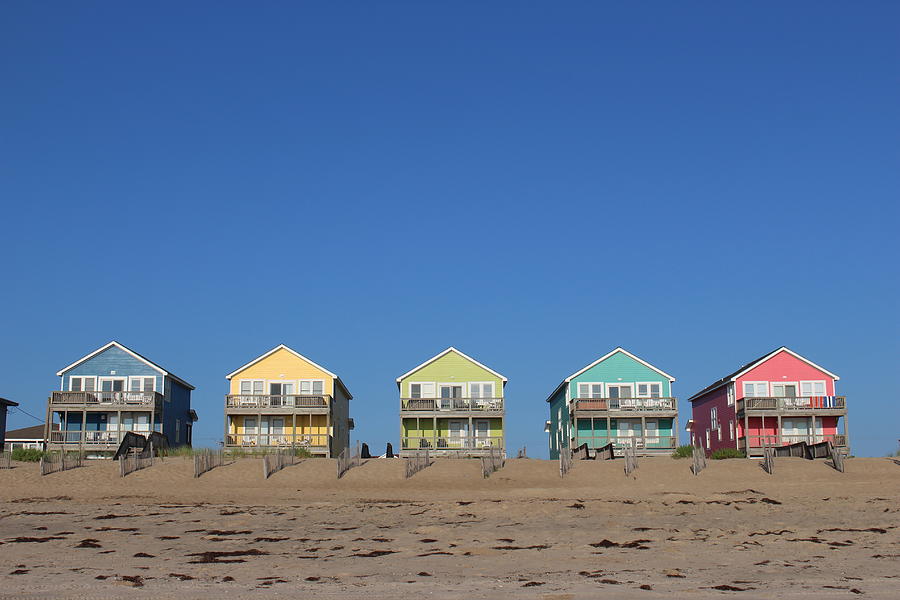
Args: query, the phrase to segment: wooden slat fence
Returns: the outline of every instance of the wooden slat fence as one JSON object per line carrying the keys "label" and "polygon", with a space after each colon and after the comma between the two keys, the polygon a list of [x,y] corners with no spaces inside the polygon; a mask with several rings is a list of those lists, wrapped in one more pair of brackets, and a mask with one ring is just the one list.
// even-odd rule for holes
{"label": "wooden slat fence", "polygon": [[517,451],[517,459],[527,458],[527,454],[525,445],[522,448]]}
{"label": "wooden slat fence", "polygon": [[590,452],[587,443],[584,443],[573,450],[572,455],[573,460],[590,460]]}
{"label": "wooden slat fence", "polygon": [[0,453],[0,468],[5,469],[11,469],[11,452],[5,452]]}
{"label": "wooden slat fence", "polygon": [[768,474],[773,475],[774,473],[774,466],[776,454],[775,449],[768,446],[764,448],[764,454],[762,463],[760,463],[762,467]]}
{"label": "wooden slat fence", "polygon": [[565,477],[571,469],[573,465],[573,453],[570,447],[561,447],[559,453],[559,465],[560,477]]}
{"label": "wooden slat fence", "polygon": [[71,452],[61,451],[59,452],[45,453],[40,462],[40,472],[42,476],[75,468],[82,466],[83,460],[83,453],[79,452]]}
{"label": "wooden slat fence", "polygon": [[696,446],[692,446],[692,464],[691,471],[696,477],[707,465],[707,459],[705,451],[703,448]]}
{"label": "wooden slat fence", "polygon": [[830,456],[832,444],[828,441],[825,441],[807,445],[807,458],[812,460],[818,458],[829,458]]}
{"label": "wooden slat fence", "polygon": [[482,471],[483,477],[485,478],[489,477],[492,473],[502,468],[505,464],[505,460],[501,449],[491,447],[486,455],[481,457]]}
{"label": "wooden slat fence", "polygon": [[844,454],[836,447],[829,441],[829,446],[831,457],[833,467],[839,472],[844,473]]}
{"label": "wooden slat fence", "polygon": [[611,460],[615,458],[615,445],[611,442],[595,450],[595,460]]}
{"label": "wooden slat fence", "polygon": [[268,454],[263,455],[263,461],[264,479],[268,479],[272,474],[290,465],[296,464],[298,461],[295,452],[291,449],[280,449]]}
{"label": "wooden slat fence", "polygon": [[150,467],[154,464],[154,453],[153,444],[150,443],[148,449],[140,452],[132,451],[119,459],[120,467],[120,476],[123,477],[135,471]]}
{"label": "wooden slat fence", "polygon": [[216,467],[224,465],[224,452],[222,449],[214,450],[205,449],[196,451],[193,457],[194,461],[194,477],[197,478],[204,473],[209,471]]}
{"label": "wooden slat fence", "polygon": [[804,441],[784,446],[777,446],[773,448],[774,453],[776,457],[795,457],[806,458],[808,453],[808,444]]}
{"label": "wooden slat fence", "polygon": [[633,446],[625,446],[623,449],[623,455],[625,460],[625,464],[624,469],[626,475],[630,475],[638,466],[635,450]]}
{"label": "wooden slat fence", "polygon": [[423,451],[412,452],[405,460],[405,478],[410,478],[415,474],[429,466],[431,464],[429,450],[427,448]]}
{"label": "wooden slat fence", "polygon": [[352,468],[361,465],[360,450],[360,444],[358,441],[355,448],[345,448],[337,458],[337,478],[339,479],[348,471]]}

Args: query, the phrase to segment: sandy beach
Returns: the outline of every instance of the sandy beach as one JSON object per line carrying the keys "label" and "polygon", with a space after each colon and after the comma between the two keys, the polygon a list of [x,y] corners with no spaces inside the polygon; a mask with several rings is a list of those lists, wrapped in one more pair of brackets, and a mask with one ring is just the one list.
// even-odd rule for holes
{"label": "sandy beach", "polygon": [[373,459],[336,480],[334,460],[308,459],[263,479],[261,460],[244,458],[193,479],[190,460],[172,457],[121,479],[114,462],[94,461],[81,468],[41,477],[36,464],[20,463],[0,472],[0,539],[2,556],[0,598],[240,598],[263,592],[272,597],[358,598],[538,598],[552,600],[589,598],[734,597],[896,598],[900,593],[900,465],[889,459],[848,459],[846,474],[837,473],[823,461],[778,459],[775,475],[767,475],[754,460],[713,461],[697,478],[689,472],[689,461],[646,457],[632,476],[625,477],[621,461],[581,462],[562,480],[555,461],[515,459],[485,480],[478,461],[442,459],[406,481],[402,460]]}

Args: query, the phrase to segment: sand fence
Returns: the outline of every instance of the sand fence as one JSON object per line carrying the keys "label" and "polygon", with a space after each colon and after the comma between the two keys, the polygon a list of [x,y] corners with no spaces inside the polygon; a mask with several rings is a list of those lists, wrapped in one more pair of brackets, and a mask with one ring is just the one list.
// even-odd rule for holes
{"label": "sand fence", "polygon": [[193,453],[194,475],[195,478],[219,466],[223,466],[225,463],[224,451],[221,449],[216,450],[206,449],[201,449]]}
{"label": "sand fence", "polygon": [[700,446],[692,446],[692,463],[691,470],[694,475],[699,475],[700,472],[707,467],[707,459],[705,451]]}
{"label": "sand fence", "polygon": [[0,452],[0,469],[11,469],[11,452]]}
{"label": "sand fence", "polygon": [[623,455],[625,462],[624,469],[626,476],[631,474],[638,466],[637,459],[634,447],[630,445],[623,447]]}
{"label": "sand fence", "polygon": [[348,471],[352,468],[362,464],[360,453],[360,443],[357,441],[355,448],[345,448],[337,458],[337,478],[339,479]]}
{"label": "sand fence", "polygon": [[568,474],[572,467],[574,462],[573,459],[573,453],[570,447],[565,447],[560,449],[559,454],[559,469],[560,477],[564,477]]}
{"label": "sand fence", "polygon": [[431,464],[429,451],[427,448],[423,451],[414,452],[409,456],[405,458],[405,478],[408,479]]}
{"label": "sand fence", "polygon": [[491,447],[488,451],[487,455],[481,457],[482,474],[485,479],[493,473],[501,468],[505,465],[505,459],[502,450],[498,448]]}
{"label": "sand fence", "polygon": [[71,469],[82,466],[84,458],[82,452],[71,452],[61,451],[47,453],[40,459],[40,472],[42,476]]}
{"label": "sand fence", "polygon": [[130,452],[119,458],[120,468],[120,476],[123,477],[135,471],[150,467],[154,464],[154,451],[152,442],[148,445],[148,449],[138,452],[134,449]]}
{"label": "sand fence", "polygon": [[263,455],[263,469],[264,479],[267,479],[274,473],[281,470],[287,466],[295,464],[299,462],[294,449],[280,449],[268,454]]}

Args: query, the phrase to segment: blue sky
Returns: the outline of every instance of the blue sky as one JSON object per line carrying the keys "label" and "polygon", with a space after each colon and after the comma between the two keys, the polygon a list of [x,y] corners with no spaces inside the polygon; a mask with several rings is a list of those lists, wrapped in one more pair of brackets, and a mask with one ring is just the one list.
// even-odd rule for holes
{"label": "blue sky", "polygon": [[[753,358],[784,344],[842,376],[838,390],[849,398],[851,441],[856,454],[881,455],[897,448],[898,292],[900,80],[897,76],[899,4],[887,2],[699,3],[406,3],[20,2],[0,6],[0,199],[3,205],[0,393],[41,418],[58,369],[115,338],[195,384],[196,445],[211,445],[221,438],[225,374],[281,342],[340,374],[354,394],[355,435],[377,449],[398,437],[396,377],[451,344],[507,376],[508,446],[546,455],[545,399],[561,379],[619,344],[677,377],[675,393],[682,399]],[[13,412],[9,427],[34,424],[28,416]]]}

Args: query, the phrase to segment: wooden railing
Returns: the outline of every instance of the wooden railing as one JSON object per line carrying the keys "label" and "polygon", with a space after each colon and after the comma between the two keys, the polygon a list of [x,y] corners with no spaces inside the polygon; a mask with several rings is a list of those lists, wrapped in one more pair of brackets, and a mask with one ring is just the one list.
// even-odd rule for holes
{"label": "wooden railing", "polygon": [[847,443],[846,434],[827,434],[785,435],[771,434],[769,435],[759,435],[741,436],[738,441],[741,448],[745,447],[748,440],[751,448],[758,448],[768,446],[782,446],[801,442],[805,442],[810,445],[830,441],[835,447],[846,447]]}
{"label": "wooden railing", "polygon": [[319,409],[329,407],[330,395],[252,395],[238,394],[226,396],[226,408],[246,408],[255,409],[268,408],[305,409]]}
{"label": "wooden railing", "polygon": [[662,450],[675,448],[677,439],[673,436],[586,436],[576,434],[576,445],[587,444],[591,448],[599,448],[608,444],[612,443],[616,448],[633,447],[639,450],[644,449],[658,449]]}
{"label": "wooden railing", "polygon": [[470,412],[485,413],[489,412],[502,413],[504,403],[502,398],[401,398],[401,411],[452,412]]}
{"label": "wooden railing", "polygon": [[575,398],[575,410],[606,411],[633,412],[676,411],[676,399],[669,397],[663,398]]}
{"label": "wooden railing", "polygon": [[231,447],[253,448],[258,447],[284,447],[293,446],[303,448],[329,448],[330,434],[291,434],[269,433],[243,433],[241,434],[225,434],[225,445]]}
{"label": "wooden railing", "polygon": [[[93,430],[89,431],[71,430],[51,431],[49,443],[54,444],[107,446],[118,445],[120,441],[119,431],[101,431]],[[135,433],[144,434],[150,433],[149,429],[145,431],[135,431]],[[122,435],[126,434],[126,430],[122,430]]]}
{"label": "wooden railing", "polygon": [[401,450],[423,450],[428,449],[432,451],[477,450],[489,450],[493,448],[503,448],[503,436],[467,436],[463,437],[451,436],[439,436],[435,437],[401,437]]}
{"label": "wooden railing", "polygon": [[737,401],[737,410],[757,411],[830,411],[847,409],[845,397],[839,396],[820,396],[818,397],[745,397]]}
{"label": "wooden railing", "polygon": [[78,392],[66,391],[53,391],[49,400],[51,407],[113,407],[117,406],[128,407],[150,407],[159,408],[164,398],[162,394],[158,392],[130,391],[82,391]]}

